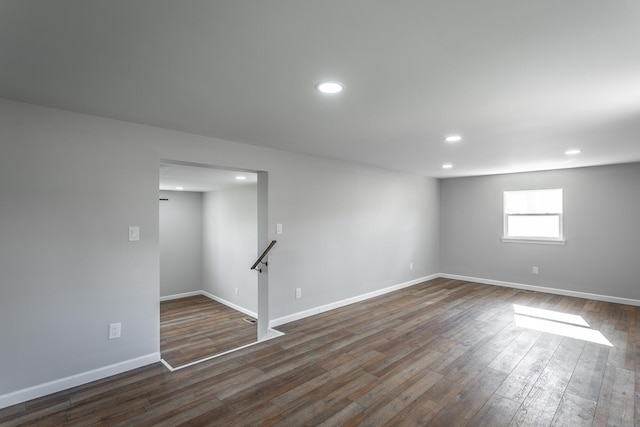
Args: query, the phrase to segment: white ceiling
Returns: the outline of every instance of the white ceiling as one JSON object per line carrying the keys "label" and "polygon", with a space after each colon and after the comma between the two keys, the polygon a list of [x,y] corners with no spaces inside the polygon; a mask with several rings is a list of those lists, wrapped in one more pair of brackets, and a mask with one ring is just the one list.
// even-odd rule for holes
{"label": "white ceiling", "polygon": [[[209,192],[241,186],[257,184],[257,173],[243,172],[178,164],[162,163],[160,169],[159,190],[178,191]],[[243,180],[237,180],[238,175],[246,178]],[[182,186],[182,190],[177,189]]]}
{"label": "white ceiling", "polygon": [[[328,0],[216,1],[0,0],[0,97],[263,146],[330,157],[436,177],[474,175],[640,161],[640,0],[564,0],[454,0],[440,1],[418,0]],[[346,87],[340,95],[328,96],[316,92],[315,84],[326,79],[340,80]],[[463,141],[453,146],[442,141],[451,132],[461,133]],[[583,152],[570,158],[563,153],[573,147]],[[455,166],[448,171],[440,167],[447,161]]]}

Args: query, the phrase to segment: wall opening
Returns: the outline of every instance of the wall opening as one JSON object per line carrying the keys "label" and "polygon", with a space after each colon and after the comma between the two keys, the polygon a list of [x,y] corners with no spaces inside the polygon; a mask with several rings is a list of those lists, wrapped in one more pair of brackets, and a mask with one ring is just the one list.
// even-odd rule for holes
{"label": "wall opening", "polygon": [[[240,326],[253,327],[251,341],[256,342],[268,334],[268,275],[249,269],[262,250],[261,243],[267,240],[267,173],[262,172],[223,168],[215,166],[163,160],[160,166],[159,196],[160,234],[160,283],[162,308],[172,308],[189,303],[222,313],[227,309],[238,311]],[[181,346],[179,332],[192,320],[194,325],[198,324],[196,311],[191,312],[191,320],[183,320],[171,317],[168,310],[161,309],[161,351],[169,356],[170,348],[166,337],[177,347]],[[202,321],[204,339],[215,341],[215,326]],[[247,345],[247,330],[239,332],[239,348]],[[228,347],[211,345],[212,352],[222,348],[223,352],[228,352]],[[243,320],[248,316],[258,320],[254,326]],[[200,350],[194,353],[195,357],[211,357]],[[225,341],[230,335],[221,331]],[[197,297],[210,299],[209,303]],[[181,360],[190,364],[192,360]]]}

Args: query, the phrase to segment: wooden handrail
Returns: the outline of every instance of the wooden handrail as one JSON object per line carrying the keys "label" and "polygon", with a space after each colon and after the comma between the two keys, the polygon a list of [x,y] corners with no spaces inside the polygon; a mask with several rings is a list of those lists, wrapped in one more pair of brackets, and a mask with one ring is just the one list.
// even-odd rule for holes
{"label": "wooden handrail", "polygon": [[[263,260],[272,248],[277,242],[276,240],[273,240],[269,245],[263,252],[253,265],[252,264],[251,270],[256,270],[261,273],[263,269],[257,269],[258,264],[262,263],[262,259]],[[267,265],[267,263],[263,263],[263,264]]]}

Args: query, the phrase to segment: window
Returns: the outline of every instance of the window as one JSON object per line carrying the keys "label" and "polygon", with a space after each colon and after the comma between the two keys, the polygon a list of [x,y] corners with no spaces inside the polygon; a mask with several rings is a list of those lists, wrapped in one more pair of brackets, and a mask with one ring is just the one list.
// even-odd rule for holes
{"label": "window", "polygon": [[515,241],[525,241],[537,243],[547,243],[564,244],[563,231],[563,189],[541,189],[543,190],[504,191],[504,234],[502,240],[506,242]]}

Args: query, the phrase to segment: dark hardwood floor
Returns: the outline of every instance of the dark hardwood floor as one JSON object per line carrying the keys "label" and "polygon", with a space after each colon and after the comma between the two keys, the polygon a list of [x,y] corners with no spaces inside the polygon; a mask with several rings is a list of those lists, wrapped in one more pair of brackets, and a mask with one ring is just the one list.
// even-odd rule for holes
{"label": "dark hardwood floor", "polygon": [[160,343],[162,358],[174,368],[199,360],[253,343],[257,341],[257,325],[249,323],[244,319],[256,320],[205,296],[199,295],[161,302]]}
{"label": "dark hardwood floor", "polygon": [[[159,363],[0,411],[0,425],[193,425],[364,426],[375,425],[398,426],[631,426],[640,424],[639,388],[640,309],[636,307],[443,279],[436,280],[279,327],[287,335],[171,373]],[[600,332],[613,346],[518,326],[528,320],[536,329],[545,324],[558,333]],[[554,315],[550,311],[581,316],[590,326],[575,326],[575,318],[550,320]],[[523,315],[516,323],[514,304],[549,311]]]}

